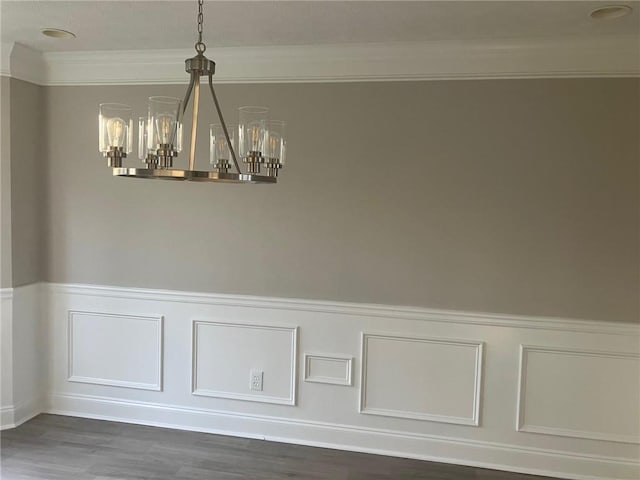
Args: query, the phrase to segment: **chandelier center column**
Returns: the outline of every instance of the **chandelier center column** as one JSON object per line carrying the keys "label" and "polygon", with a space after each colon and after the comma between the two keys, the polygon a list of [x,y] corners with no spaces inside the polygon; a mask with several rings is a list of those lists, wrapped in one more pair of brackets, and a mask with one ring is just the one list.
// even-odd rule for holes
{"label": "chandelier center column", "polygon": [[189,170],[195,170],[195,164],[196,142],[197,137],[198,115],[199,108],[200,86],[200,77],[199,73],[195,73],[191,74],[194,75],[194,98],[192,122],[191,143],[189,163]]}

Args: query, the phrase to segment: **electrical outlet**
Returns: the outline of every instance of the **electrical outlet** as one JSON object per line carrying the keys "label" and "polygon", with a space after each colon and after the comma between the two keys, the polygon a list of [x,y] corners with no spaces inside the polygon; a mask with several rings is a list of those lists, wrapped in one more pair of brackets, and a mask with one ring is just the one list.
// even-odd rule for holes
{"label": "electrical outlet", "polygon": [[250,372],[250,390],[257,391],[263,391],[263,375],[264,375],[263,371],[259,370],[252,369]]}

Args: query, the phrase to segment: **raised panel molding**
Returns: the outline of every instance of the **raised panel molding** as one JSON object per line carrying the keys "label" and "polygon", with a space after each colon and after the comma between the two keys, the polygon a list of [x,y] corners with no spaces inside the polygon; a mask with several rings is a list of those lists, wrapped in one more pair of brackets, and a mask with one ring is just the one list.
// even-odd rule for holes
{"label": "raised panel molding", "polygon": [[[520,362],[518,385],[517,414],[516,431],[595,440],[640,444],[640,354],[634,353],[596,351],[567,348],[520,345]],[[582,422],[587,423],[596,416],[604,416],[618,415],[617,424],[636,425],[636,432],[633,434],[571,428],[560,425],[546,425],[529,423],[527,419],[527,407],[532,401],[528,396],[532,387],[528,385],[528,375],[531,362],[528,357],[533,354],[589,359],[616,360],[617,366],[605,372],[607,366],[603,364],[600,372],[588,365],[573,371],[561,378],[561,386],[566,390],[559,390],[551,375],[560,370],[562,366],[560,360],[554,360],[554,368],[544,368],[546,387],[544,391],[536,392],[538,399],[544,397],[546,413],[561,411],[564,420],[571,418],[575,420],[576,415],[583,413]],[[628,400],[626,412],[623,405],[620,409],[613,408],[613,402],[609,402],[605,405],[595,405],[587,412],[576,412],[579,406],[587,405],[596,392],[602,394],[616,397],[621,400]],[[623,391],[612,391],[602,384],[603,378],[620,379],[618,387],[624,382]],[[580,387],[580,380],[588,377],[593,386],[588,391]],[[626,367],[633,373],[624,376],[621,362],[629,363]],[[562,402],[553,405],[554,395],[562,397]],[[571,380],[576,380],[572,388]],[[615,384],[607,386],[615,389]]]}
{"label": "raised panel molding", "polygon": [[[298,328],[294,327],[194,320],[192,326],[192,394],[194,395],[256,402],[289,405],[296,405],[297,351],[297,344]],[[289,347],[289,351],[282,354],[282,358],[275,358],[276,354],[281,354],[278,348],[272,348],[268,345],[264,350],[262,358],[248,365],[237,373],[238,378],[220,378],[219,374],[220,370],[215,371],[221,365],[211,365],[212,370],[209,375],[218,375],[217,380],[221,383],[225,383],[233,389],[233,382],[243,386],[234,390],[213,388],[200,385],[204,370],[203,362],[200,357],[204,354],[200,351],[200,337],[204,334],[200,331],[207,328],[212,329],[238,329],[237,334],[244,335],[247,344],[254,344],[248,335],[261,333],[275,335],[282,334],[286,342],[279,341]],[[278,364],[283,360],[288,361],[290,370],[279,372],[288,380],[286,395],[279,395],[269,394],[270,385],[277,376],[277,372],[265,370],[264,364]],[[250,369],[258,368],[265,372],[264,383],[264,392],[247,393],[248,389]],[[232,370],[234,366],[238,368],[243,359],[251,356],[254,351],[247,351],[236,360],[236,365],[232,365],[233,359],[228,356],[224,357],[226,370]],[[210,348],[204,355],[215,353]],[[267,356],[273,357],[267,360]]]}
{"label": "raised panel molding", "polygon": [[[69,310],[68,318],[68,381],[146,390],[162,391],[163,352],[163,316],[147,316],[74,310]],[[77,339],[79,327],[75,324],[82,320],[98,322],[102,319],[106,321],[101,327],[98,338]],[[81,348],[78,343],[82,343],[84,351],[74,354],[75,347]],[[131,380],[135,377],[142,378],[148,375],[149,381]],[[132,322],[129,333],[126,326],[127,322]],[[80,365],[84,360],[89,365]],[[110,337],[118,342],[106,340]],[[114,365],[114,360],[118,361],[120,365]],[[90,374],[93,368],[96,375]],[[150,324],[144,326],[142,322]],[[146,357],[139,356],[146,353]],[[96,359],[100,364],[95,364]],[[117,367],[121,367],[118,373]]]}
{"label": "raised panel molding", "polygon": [[[348,386],[352,386],[352,369],[353,357],[340,355],[329,354],[305,353],[304,358],[305,371],[304,372],[304,378],[305,382],[331,384]],[[322,371],[323,368],[332,370],[337,369],[341,373],[337,376],[330,373],[313,373],[317,370]]]}
{"label": "raised panel molding", "polygon": [[[401,418],[474,426],[480,426],[480,406],[482,382],[483,342],[474,341],[406,336],[395,334],[384,334],[362,333],[360,408],[360,413]],[[447,387],[451,386],[464,369],[471,380],[471,384],[465,386],[459,385],[458,390],[465,389],[468,396],[466,400],[471,407],[469,416],[423,411],[408,410],[400,408],[384,407],[369,405],[371,395],[368,391],[370,382],[369,378],[371,369],[370,362],[370,346],[371,340],[377,340],[383,342],[400,342],[408,344],[404,347],[405,352],[416,344],[422,344],[426,346],[447,347],[458,350],[469,349],[471,354],[472,365],[465,365],[457,373],[452,371],[453,365],[445,360],[443,349],[439,353],[443,356],[442,360],[432,365],[426,364],[420,364],[425,372],[431,374],[431,380],[436,381],[440,380],[441,384],[434,384],[426,386],[445,396],[443,398],[431,397],[432,402],[441,404],[453,402],[457,398],[447,395]],[[406,372],[410,365],[390,364],[395,359],[393,355],[387,355],[383,363],[389,364],[389,376],[379,381],[389,393],[399,399],[410,397],[412,393],[399,391],[397,387],[391,387],[388,382],[394,378],[398,378],[398,373],[403,367]],[[436,371],[441,365],[447,365],[446,375],[439,375]],[[420,379],[414,376],[415,384],[420,385]],[[435,356],[439,352],[433,352],[430,356]],[[419,395],[427,392],[413,392]],[[411,360],[418,361],[415,357]]]}

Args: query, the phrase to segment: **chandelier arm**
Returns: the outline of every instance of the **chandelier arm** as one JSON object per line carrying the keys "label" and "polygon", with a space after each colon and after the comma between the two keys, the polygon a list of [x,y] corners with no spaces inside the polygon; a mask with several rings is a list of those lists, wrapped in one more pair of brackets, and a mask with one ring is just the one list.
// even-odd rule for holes
{"label": "chandelier arm", "polygon": [[200,86],[200,75],[195,72],[192,75],[194,82],[194,92],[193,113],[192,120],[191,143],[189,163],[189,170],[195,170],[195,163],[196,145],[198,121],[199,108]]}
{"label": "chandelier arm", "polygon": [[193,88],[195,80],[194,76],[192,73],[190,80],[184,99],[183,100],[181,113],[179,109],[179,113],[178,120],[179,122],[183,117],[186,111],[188,104]]}
{"label": "chandelier arm", "polygon": [[231,142],[227,127],[225,122],[223,116],[213,85],[212,75],[209,75],[209,85],[212,96],[225,136],[228,145],[230,150],[233,162],[238,174],[242,173],[239,166],[234,148],[233,147],[233,143]]}

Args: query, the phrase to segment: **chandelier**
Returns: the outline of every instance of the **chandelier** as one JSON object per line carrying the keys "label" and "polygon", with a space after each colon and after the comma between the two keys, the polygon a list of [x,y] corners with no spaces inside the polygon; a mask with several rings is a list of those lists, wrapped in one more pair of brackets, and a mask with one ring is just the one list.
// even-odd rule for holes
{"label": "chandelier", "polygon": [[[133,128],[132,107],[117,103],[100,103],[99,116],[99,149],[107,160],[108,166],[112,168],[114,176],[138,178],[237,183],[276,183],[279,169],[284,166],[286,145],[284,121],[270,120],[268,109],[264,107],[240,107],[237,125],[226,125],[213,84],[215,63],[204,56],[206,46],[202,41],[203,13],[203,0],[198,0],[196,56],[185,60],[185,71],[190,74],[190,82],[183,100],[170,97],[149,97],[148,116],[138,118],[138,156],[145,167],[124,167],[123,161],[133,150]],[[209,125],[210,170],[196,170],[196,146],[201,85],[201,77],[208,77],[208,85],[220,123]],[[183,120],[191,99],[193,104],[191,122],[188,169],[174,168],[174,161],[183,148]],[[241,170],[236,153],[237,149],[246,170]]]}

